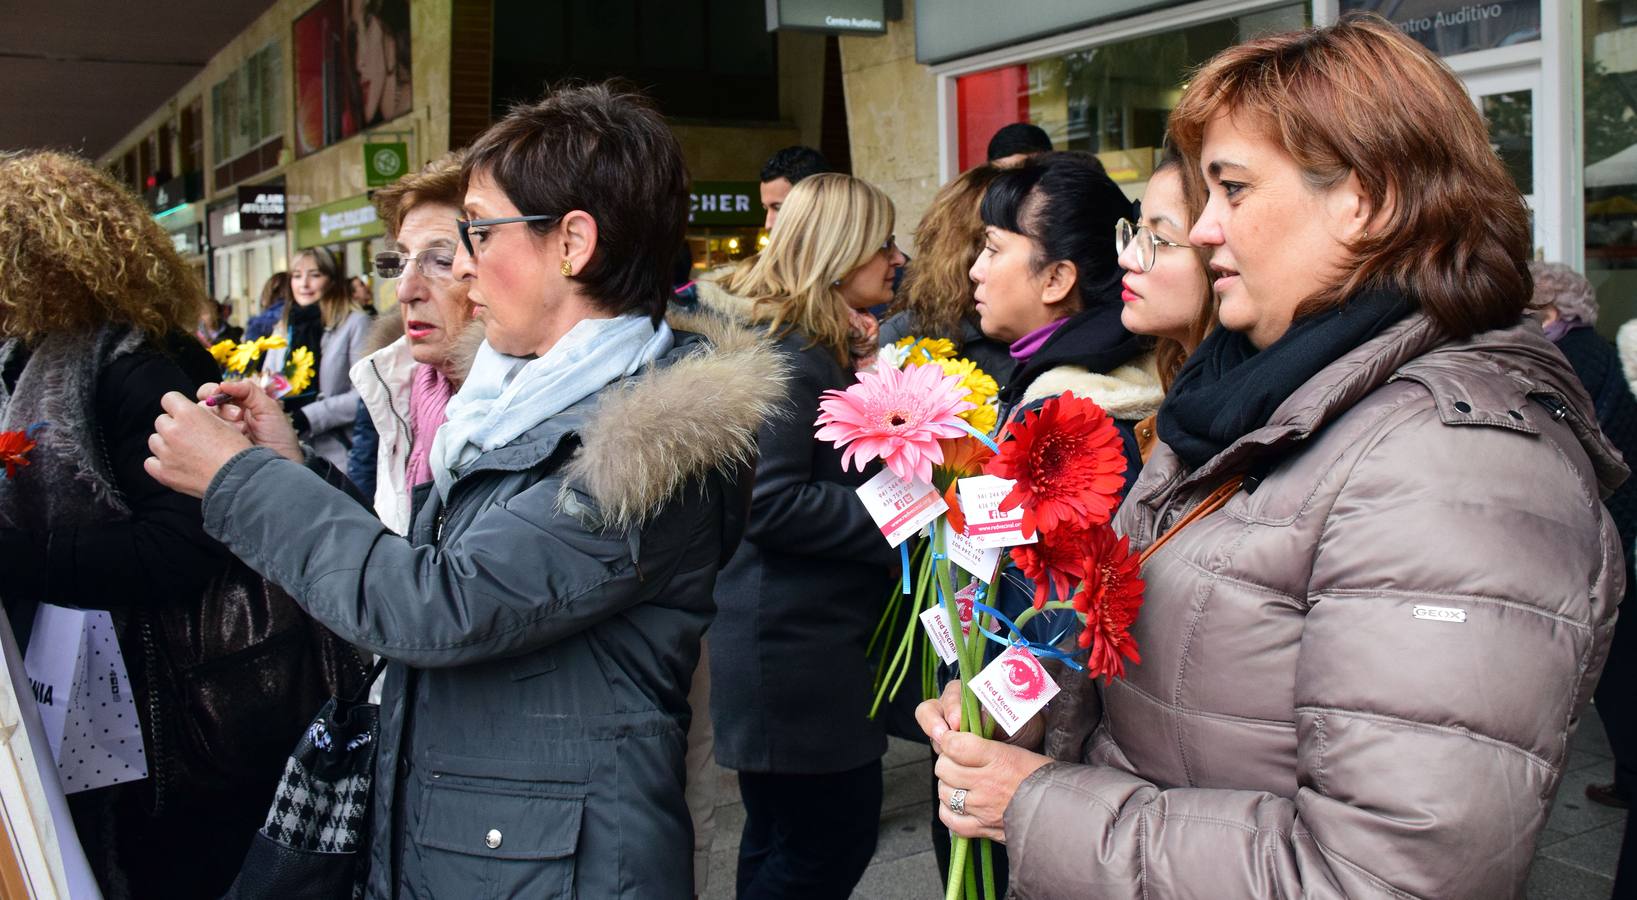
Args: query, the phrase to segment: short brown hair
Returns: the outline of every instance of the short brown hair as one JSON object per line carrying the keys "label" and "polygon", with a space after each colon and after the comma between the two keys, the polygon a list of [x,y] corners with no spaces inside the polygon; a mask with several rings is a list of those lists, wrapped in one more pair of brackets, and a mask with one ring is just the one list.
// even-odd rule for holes
{"label": "short brown hair", "polygon": [[1378,287],[1402,290],[1451,337],[1459,339],[1517,322],[1533,294],[1527,264],[1532,242],[1528,214],[1518,189],[1491,146],[1485,124],[1457,77],[1432,53],[1377,16],[1352,13],[1331,26],[1262,37],[1222,51],[1196,73],[1171,117],[1169,126],[1190,168],[1198,171],[1206,124],[1224,113],[1261,128],[1297,162],[1310,185],[1321,190],[1338,184],[1352,172],[1384,221],[1352,247],[1354,257],[1345,276],[1302,305],[1298,315],[1334,306],[1363,290]]}
{"label": "short brown hair", "polygon": [[[613,81],[599,84],[559,87],[537,103],[517,106],[473,143],[463,165],[463,191],[475,173],[487,174],[523,215],[562,215],[577,209],[590,214],[597,224],[598,246],[589,265],[574,277],[594,302],[613,314],[644,314],[658,322],[671,294],[671,264],[685,239],[690,181],[678,141],[648,98]],[[556,222],[530,222],[529,228],[546,234]]]}
{"label": "short brown hair", "polygon": [[459,211],[465,202],[461,167],[464,156],[464,151],[453,151],[430,162],[419,171],[375,192],[372,199],[384,228],[389,236],[395,239],[405,217],[414,207],[425,204],[450,206]]}
{"label": "short brown hair", "polygon": [[0,335],[36,340],[52,333],[88,332],[108,323],[129,325],[157,338],[173,330],[193,331],[204,294],[202,284],[180,259],[170,239],[139,200],[104,171],[80,157],[52,151],[30,151],[17,154],[0,154]]}

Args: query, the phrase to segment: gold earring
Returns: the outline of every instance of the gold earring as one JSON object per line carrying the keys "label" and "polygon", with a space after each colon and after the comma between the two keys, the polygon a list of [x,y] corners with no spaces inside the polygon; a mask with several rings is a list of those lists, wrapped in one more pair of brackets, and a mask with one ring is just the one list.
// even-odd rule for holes
{"label": "gold earring", "polygon": [[561,264],[560,270],[562,275],[566,277],[574,275],[572,262],[564,258]]}

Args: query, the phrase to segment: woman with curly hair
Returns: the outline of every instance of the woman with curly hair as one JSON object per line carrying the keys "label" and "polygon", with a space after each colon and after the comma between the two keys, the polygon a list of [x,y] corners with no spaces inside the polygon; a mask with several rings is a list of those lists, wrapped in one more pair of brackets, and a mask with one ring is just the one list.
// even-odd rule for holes
{"label": "woman with curly hair", "polygon": [[1014,365],[1006,343],[987,337],[978,326],[974,284],[968,274],[984,245],[984,224],[978,212],[985,191],[1002,169],[985,163],[963,173],[940,189],[916,231],[917,258],[905,269],[899,296],[880,331],[880,343],[885,347],[908,337],[950,339],[958,351],[1003,386]]}
{"label": "woman with curly hair", "polygon": [[[0,594],[19,645],[26,647],[39,602],[110,610],[138,697],[143,689],[142,653],[135,626],[138,610],[197,599],[232,557],[203,531],[200,502],[160,486],[143,469],[151,425],[166,391],[192,391],[218,371],[209,354],[191,334],[204,295],[164,234],[134,197],[83,159],[50,151],[0,156],[0,428],[17,431],[42,422],[27,467],[0,482],[0,568],[7,576]],[[68,799],[75,826],[105,896],[217,897],[230,881],[265,807],[265,794],[247,798],[244,809],[217,808],[161,817],[150,815],[151,792],[145,780],[74,794]],[[152,747],[151,723],[143,718],[144,741]]]}

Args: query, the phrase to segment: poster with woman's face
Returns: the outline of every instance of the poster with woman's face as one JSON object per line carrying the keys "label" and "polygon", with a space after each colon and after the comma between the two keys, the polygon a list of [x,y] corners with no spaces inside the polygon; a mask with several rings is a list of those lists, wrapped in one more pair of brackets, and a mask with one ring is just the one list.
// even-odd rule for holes
{"label": "poster with woman's face", "polygon": [[295,21],[293,39],[297,155],[305,155],[408,112],[413,104],[409,0],[322,0]]}

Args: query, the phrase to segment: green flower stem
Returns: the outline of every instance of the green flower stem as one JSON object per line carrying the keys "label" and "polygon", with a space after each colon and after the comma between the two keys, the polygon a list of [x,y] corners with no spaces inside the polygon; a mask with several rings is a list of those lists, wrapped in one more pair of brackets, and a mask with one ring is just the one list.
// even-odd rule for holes
{"label": "green flower stem", "polygon": [[[875,684],[876,691],[870,714],[871,719],[875,716],[886,697],[895,696],[908,669],[908,649],[912,648],[914,639],[919,629],[918,615],[924,604],[924,599],[929,590],[931,575],[929,564],[930,547],[923,544],[915,557],[919,562],[919,566],[912,562],[912,568],[916,568],[916,583],[910,606],[910,611],[901,636],[893,635],[899,649],[887,664],[878,669]],[[894,587],[894,597],[901,606],[902,589]],[[878,631],[885,625],[887,620],[884,615]],[[872,655],[875,641],[872,637]]]}
{"label": "green flower stem", "polygon": [[[969,864],[965,870],[963,878],[964,888],[966,900],[979,900],[978,889],[975,867]],[[987,842],[982,839],[977,840],[980,845]]]}
{"label": "green flower stem", "polygon": [[993,842],[985,838],[979,843],[981,864],[983,872],[982,879],[982,897],[986,900],[996,900],[996,890],[994,870],[994,855]]}
{"label": "green flower stem", "polygon": [[1037,609],[1032,607],[1023,611],[1015,620],[1014,624],[1021,630],[1027,622],[1037,615],[1048,610],[1074,609],[1073,601],[1050,601]]}

